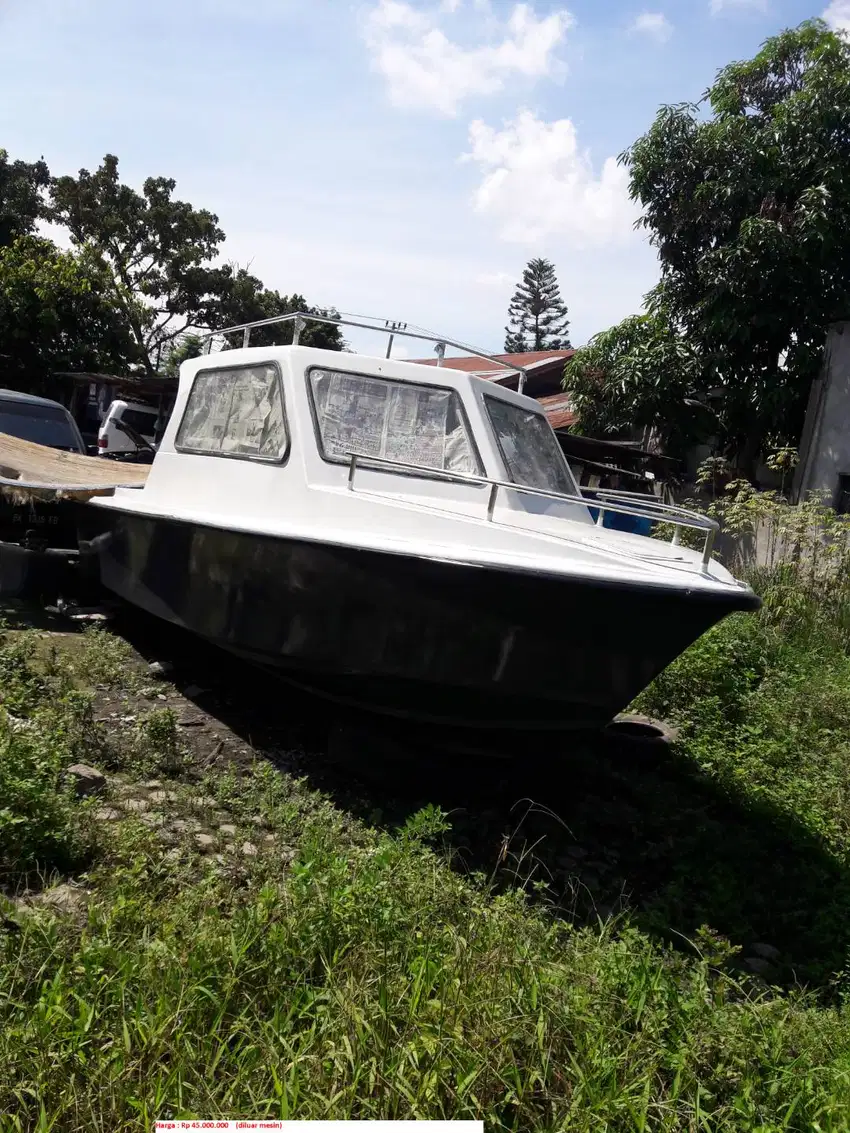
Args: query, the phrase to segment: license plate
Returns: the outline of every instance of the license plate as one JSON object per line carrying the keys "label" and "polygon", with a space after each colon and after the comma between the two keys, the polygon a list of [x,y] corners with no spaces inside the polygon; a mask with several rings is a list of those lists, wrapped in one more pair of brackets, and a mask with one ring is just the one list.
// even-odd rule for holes
{"label": "license plate", "polygon": [[60,517],[53,515],[40,515],[33,513],[15,513],[12,518],[12,523],[30,526],[45,525],[57,525]]}

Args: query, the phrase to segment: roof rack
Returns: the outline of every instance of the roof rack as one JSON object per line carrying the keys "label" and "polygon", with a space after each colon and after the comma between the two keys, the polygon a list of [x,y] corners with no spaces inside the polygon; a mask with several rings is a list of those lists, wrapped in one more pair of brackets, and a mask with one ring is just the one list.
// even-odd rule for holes
{"label": "roof rack", "polygon": [[237,325],[213,331],[201,337],[204,347],[204,353],[211,353],[214,338],[242,332],[242,347],[249,347],[251,331],[256,328],[291,322],[293,326],[293,345],[298,345],[301,332],[307,322],[355,327],[387,334],[389,338],[386,357],[390,357],[394,336],[401,336],[435,343],[437,366],[441,366],[444,359],[446,347],[454,348],[504,367],[508,374],[514,373],[518,374],[518,392],[523,393],[527,372],[524,367],[508,363],[499,357],[418,327],[412,327],[405,322],[362,316],[341,314],[337,316],[321,315],[305,312],[296,312]]}

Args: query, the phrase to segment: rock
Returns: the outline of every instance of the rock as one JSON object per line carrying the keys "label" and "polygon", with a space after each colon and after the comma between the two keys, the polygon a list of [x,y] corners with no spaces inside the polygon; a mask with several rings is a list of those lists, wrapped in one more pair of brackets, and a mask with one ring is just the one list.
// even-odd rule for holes
{"label": "rock", "polygon": [[87,894],[86,890],[70,883],[63,883],[45,891],[40,895],[37,902],[55,911],[63,913],[73,913],[78,911],[85,902]]}
{"label": "rock", "polygon": [[122,816],[121,812],[117,809],[113,807],[102,807],[97,810],[94,815],[95,819],[99,821],[114,821],[119,820]]}
{"label": "rock", "polygon": [[755,955],[764,959],[770,962],[775,963],[779,961],[781,957],[780,950],[771,945],[763,943],[757,943],[752,945],[751,950]]}
{"label": "rock", "polygon": [[178,720],[179,727],[206,727],[207,721],[202,717],[184,717]]}
{"label": "rock", "polygon": [[225,836],[232,837],[236,835],[236,825],[225,823],[219,826],[220,833]]}
{"label": "rock", "polygon": [[148,670],[151,675],[160,678],[166,678],[173,670],[173,666],[170,662],[154,661],[149,664]]}
{"label": "rock", "polygon": [[206,850],[212,847],[215,843],[215,838],[211,835],[207,833],[195,833],[195,840],[197,844],[202,850]]}
{"label": "rock", "polygon": [[165,824],[165,818],[161,813],[153,812],[151,813],[143,814],[141,820],[144,824],[153,829],[161,827]]}
{"label": "rock", "polygon": [[244,856],[256,856],[258,853],[258,849],[256,845],[247,841],[242,844],[241,851]]}
{"label": "rock", "polygon": [[137,798],[128,798],[122,804],[125,809],[134,813],[141,814],[150,809],[150,803],[147,799]]}
{"label": "rock", "polygon": [[276,835],[271,833],[266,835],[265,835],[263,839],[265,843],[274,843],[276,840]]}
{"label": "rock", "polygon": [[150,800],[154,802],[162,802],[169,801],[169,795],[174,793],[163,790],[153,790],[149,796]]}
{"label": "rock", "polygon": [[189,831],[189,823],[184,820],[176,819],[171,824],[171,830],[175,833],[185,833]]}
{"label": "rock", "polygon": [[225,852],[230,853],[234,853],[236,848],[234,842],[227,842],[224,847]]}
{"label": "rock", "polygon": [[141,785],[147,789],[158,789],[162,787],[162,782],[158,779],[152,779],[145,782]]}
{"label": "rock", "polygon": [[202,795],[200,796],[196,796],[189,800],[192,806],[198,809],[209,809],[215,807],[217,803],[217,800],[209,796]]}
{"label": "rock", "polygon": [[159,700],[166,701],[167,699],[166,695],[161,693],[159,693],[156,698]]}
{"label": "rock", "polygon": [[94,768],[83,764],[76,764],[67,768],[66,774],[73,781],[75,790],[78,797],[83,797],[103,791],[106,786],[106,778],[101,772]]}

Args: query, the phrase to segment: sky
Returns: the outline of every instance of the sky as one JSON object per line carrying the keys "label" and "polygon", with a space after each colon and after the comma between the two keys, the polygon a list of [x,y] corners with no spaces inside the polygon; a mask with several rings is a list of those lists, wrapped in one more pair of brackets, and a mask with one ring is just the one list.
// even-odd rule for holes
{"label": "sky", "polygon": [[[660,105],[698,100],[723,64],[751,56],[768,36],[816,15],[850,32],[850,0],[832,0],[828,8],[798,0],[537,0],[526,4],[499,0],[24,0],[0,0],[0,144],[13,158],[44,158],[55,175],[96,168],[105,153],[117,154],[121,179],[139,189],[146,176],[174,177],[177,197],[215,212],[227,236],[222,258],[249,267],[270,287],[346,312],[407,321],[488,350],[502,350],[508,301],[529,257],[543,256],[555,263],[576,346],[638,309],[657,278],[657,260],[644,234],[633,229],[639,208],[629,199],[627,174],[616,157],[649,127]],[[346,336],[357,349],[383,353],[378,338],[355,331]],[[393,353],[428,357],[431,347],[409,343]]]}

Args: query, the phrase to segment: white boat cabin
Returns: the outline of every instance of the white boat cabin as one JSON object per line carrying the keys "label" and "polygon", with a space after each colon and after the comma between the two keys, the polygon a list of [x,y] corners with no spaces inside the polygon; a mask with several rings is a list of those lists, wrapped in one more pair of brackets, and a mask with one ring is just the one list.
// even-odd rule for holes
{"label": "white boat cabin", "polygon": [[594,520],[605,511],[635,512],[708,533],[712,521],[647,499],[638,504],[612,492],[601,501],[583,498],[550,425],[537,401],[499,385],[450,368],[299,346],[235,348],[184,362],[173,413],[142,491],[118,487],[114,496],[91,504],[265,535],[328,542],[479,564],[620,579],[637,575],[680,586],[682,570],[696,576],[695,585],[732,581],[730,575],[706,553],[638,535],[604,529]]}

